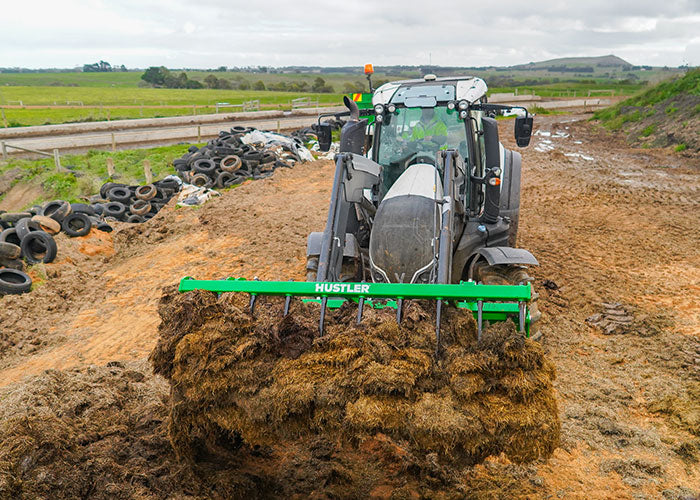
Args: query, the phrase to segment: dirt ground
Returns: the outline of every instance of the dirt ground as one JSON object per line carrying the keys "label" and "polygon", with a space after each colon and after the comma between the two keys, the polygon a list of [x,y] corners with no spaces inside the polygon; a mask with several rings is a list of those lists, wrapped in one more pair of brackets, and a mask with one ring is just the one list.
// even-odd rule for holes
{"label": "dirt ground", "polygon": [[[543,344],[557,369],[556,389],[562,423],[562,443],[551,459],[525,467],[511,465],[501,456],[464,474],[486,485],[489,470],[498,470],[501,484],[477,490],[476,498],[498,498],[506,482],[523,498],[693,498],[700,494],[700,236],[700,158],[663,149],[636,149],[595,127],[582,116],[537,117],[531,148],[523,150],[524,166],[519,245],[535,254],[542,265],[534,270],[542,312]],[[148,223],[74,239],[58,237],[59,258],[52,264],[31,269],[37,285],[30,295],[0,298],[0,402],[36,382],[21,382],[27,376],[46,377],[45,369],[68,372],[93,365],[144,360],[155,346],[159,321],[157,306],[163,289],[185,276],[216,279],[230,276],[304,280],[306,234],[324,227],[332,176],[332,163],[320,161],[277,170],[273,178],[248,183],[197,209],[164,209]],[[512,122],[501,122],[503,143],[513,148]],[[155,499],[178,494],[172,490],[155,489]],[[601,313],[606,323],[585,320]],[[388,498],[392,492],[373,492],[374,496]],[[620,311],[627,320],[615,327]],[[593,325],[614,324],[612,330]]]}

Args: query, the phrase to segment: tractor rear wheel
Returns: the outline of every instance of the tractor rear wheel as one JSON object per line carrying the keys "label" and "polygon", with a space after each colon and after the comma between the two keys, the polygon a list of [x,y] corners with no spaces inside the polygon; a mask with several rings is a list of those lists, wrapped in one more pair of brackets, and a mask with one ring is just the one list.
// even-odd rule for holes
{"label": "tractor rear wheel", "polygon": [[[535,280],[528,274],[527,270],[524,266],[514,265],[490,265],[485,261],[481,260],[474,265],[472,279],[477,282],[488,285],[518,285],[531,283]],[[541,314],[538,309],[538,294],[533,290],[531,299],[528,305],[530,316],[530,332],[529,337],[535,340],[539,340],[542,335],[539,328],[539,321]]]}

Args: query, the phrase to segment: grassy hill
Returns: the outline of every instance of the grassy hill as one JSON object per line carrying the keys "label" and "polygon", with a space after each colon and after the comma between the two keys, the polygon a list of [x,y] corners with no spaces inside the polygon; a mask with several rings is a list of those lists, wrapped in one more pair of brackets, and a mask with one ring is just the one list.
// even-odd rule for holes
{"label": "grassy hill", "polygon": [[689,70],[684,76],[660,83],[612,107],[596,112],[594,118],[599,120],[606,127],[612,130],[623,130],[627,135],[630,142],[648,147],[674,146],[677,151],[691,150],[700,151],[700,69]]}
{"label": "grassy hill", "polygon": [[578,57],[560,58],[537,62],[513,66],[510,68],[519,69],[543,69],[549,67],[565,66],[571,68],[586,66],[601,67],[617,67],[634,66],[618,56],[612,55],[605,56],[589,57]]}

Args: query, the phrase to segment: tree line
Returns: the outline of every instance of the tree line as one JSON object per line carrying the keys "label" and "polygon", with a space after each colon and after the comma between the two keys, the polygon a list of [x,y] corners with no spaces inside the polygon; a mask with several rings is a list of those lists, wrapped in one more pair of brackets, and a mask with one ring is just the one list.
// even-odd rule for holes
{"label": "tree line", "polygon": [[[230,79],[217,77],[213,74],[209,74],[201,81],[189,78],[185,72],[175,74],[163,66],[157,67],[153,66],[147,69],[140,78],[151,86],[160,88],[195,89],[205,88],[227,90],[242,90],[294,92],[333,93],[337,90],[321,77],[316,77],[311,83],[304,81],[283,81],[268,83],[258,80],[251,83],[240,75],[235,75]],[[366,85],[360,81],[345,83],[342,90],[344,93],[359,92],[367,92]],[[219,70],[224,71],[223,67]]]}

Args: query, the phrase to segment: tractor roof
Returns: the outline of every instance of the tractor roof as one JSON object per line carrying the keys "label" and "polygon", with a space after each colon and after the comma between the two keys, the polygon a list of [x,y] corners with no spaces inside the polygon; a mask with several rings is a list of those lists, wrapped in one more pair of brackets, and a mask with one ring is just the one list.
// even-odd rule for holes
{"label": "tractor roof", "polygon": [[462,76],[442,77],[438,78],[433,75],[426,75],[424,78],[398,81],[387,83],[377,88],[372,99],[373,105],[380,104],[388,104],[397,94],[397,90],[409,88],[419,91],[422,86],[434,88],[437,86],[452,88],[454,99],[459,100],[464,99],[470,102],[474,102],[484,97],[488,89],[486,84],[481,78],[469,76]]}

